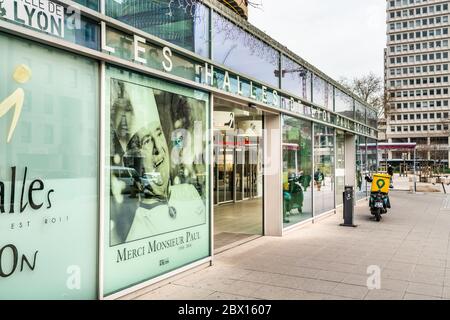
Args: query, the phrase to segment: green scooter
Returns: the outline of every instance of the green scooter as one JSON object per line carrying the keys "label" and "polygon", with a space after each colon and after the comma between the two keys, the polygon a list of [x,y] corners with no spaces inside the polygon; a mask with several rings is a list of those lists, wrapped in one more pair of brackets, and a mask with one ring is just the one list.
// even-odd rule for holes
{"label": "green scooter", "polygon": [[295,214],[302,214],[302,211],[304,199],[304,193],[310,185],[311,181],[311,176],[307,175],[290,174],[288,178],[288,189],[283,192],[284,198],[283,223],[289,223],[290,221],[287,216],[294,214],[291,212],[296,208],[298,212]]}

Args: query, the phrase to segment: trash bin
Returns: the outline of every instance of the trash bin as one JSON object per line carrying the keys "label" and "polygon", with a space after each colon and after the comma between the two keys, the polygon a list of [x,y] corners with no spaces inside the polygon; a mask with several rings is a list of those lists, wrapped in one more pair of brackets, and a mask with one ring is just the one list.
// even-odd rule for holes
{"label": "trash bin", "polygon": [[355,202],[354,197],[354,190],[353,186],[345,186],[343,194],[343,215],[344,223],[340,225],[342,226],[351,227],[356,227],[356,225],[354,225],[354,206]]}

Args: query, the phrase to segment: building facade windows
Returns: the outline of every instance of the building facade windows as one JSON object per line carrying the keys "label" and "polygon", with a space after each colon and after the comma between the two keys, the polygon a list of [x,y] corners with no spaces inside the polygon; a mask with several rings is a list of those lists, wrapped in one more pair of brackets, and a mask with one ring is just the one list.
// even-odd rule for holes
{"label": "building facade windows", "polygon": [[[1,257],[2,281],[0,296],[5,299],[41,299],[45,297],[79,299],[94,299],[97,295],[97,267],[98,205],[100,198],[98,194],[99,120],[99,82],[98,63],[87,58],[0,33],[0,104],[5,107],[5,100],[8,96],[18,109],[22,103],[31,106],[19,115],[17,125],[9,141],[4,134],[0,140],[0,164],[0,222],[3,231],[0,236],[0,249],[5,248]],[[25,203],[15,196],[13,188],[4,189],[12,181],[18,185],[24,183],[24,187],[36,190],[29,193]],[[11,250],[24,254],[29,263],[21,268],[4,254]],[[5,133],[10,132],[13,111],[0,118],[0,130]],[[75,290],[67,285],[68,273],[83,273],[78,281],[79,289]],[[52,112],[48,113],[47,102],[53,100]],[[14,200],[5,204],[5,196]]]}
{"label": "building facade windows", "polygon": [[291,117],[287,116],[282,116],[283,138],[283,220],[284,228],[313,217],[312,202],[313,183],[314,183],[312,168],[312,123]]}
{"label": "building facade windows", "polygon": [[[0,37],[0,131],[8,133],[0,138],[0,228],[0,264],[1,274],[0,298],[111,299],[164,280],[183,271],[211,262],[220,236],[217,225],[223,203],[239,205],[247,201],[259,204],[253,236],[282,236],[287,229],[312,221],[314,217],[335,210],[341,203],[341,195],[349,167],[353,177],[355,167],[366,168],[367,160],[356,162],[356,153],[367,155],[366,138],[377,136],[377,114],[375,110],[316,68],[226,11],[211,14],[210,5],[193,5],[187,10],[156,1],[107,1],[106,15],[88,10],[101,11],[97,1],[80,1],[81,26],[77,29],[69,29],[71,18],[64,22],[64,34],[53,36],[3,17]],[[17,250],[29,262],[21,271],[7,253]],[[26,204],[18,202],[20,183],[27,197]],[[353,152],[355,140],[365,142]],[[81,273],[80,281],[67,282]],[[16,184],[15,195],[9,186]],[[350,144],[351,156],[345,151]],[[223,140],[215,136],[224,133]]]}

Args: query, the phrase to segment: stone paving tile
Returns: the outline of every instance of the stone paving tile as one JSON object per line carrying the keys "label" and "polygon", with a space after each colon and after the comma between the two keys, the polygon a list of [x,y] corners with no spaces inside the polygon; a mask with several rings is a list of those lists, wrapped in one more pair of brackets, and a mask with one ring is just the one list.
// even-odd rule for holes
{"label": "stone paving tile", "polygon": [[357,299],[346,297],[338,296],[327,294],[329,295],[324,295],[323,299],[321,300],[335,300],[339,301],[340,300],[355,300]]}
{"label": "stone paving tile", "polygon": [[356,269],[357,266],[356,265],[348,264],[337,262],[332,262],[326,265],[324,270],[336,272],[349,272],[349,273]]}
{"label": "stone paving tile", "polygon": [[304,291],[295,289],[278,287],[272,286],[263,285],[254,294],[257,298],[269,300],[320,300],[324,297],[322,295],[311,293]]}
{"label": "stone paving tile", "polygon": [[383,277],[391,279],[400,280],[409,281],[412,275],[412,271],[404,270],[394,270],[385,268],[382,272]]}
{"label": "stone paving tile", "polygon": [[444,277],[446,273],[446,269],[442,267],[427,266],[421,265],[416,265],[414,269],[414,273],[418,273],[430,275],[440,276]]}
{"label": "stone paving tile", "polygon": [[369,290],[365,287],[352,285],[342,283],[337,285],[335,289],[331,292],[334,295],[352,298],[359,299],[364,299]]}
{"label": "stone paving tile", "polygon": [[145,294],[135,298],[137,300],[149,300],[153,299],[164,300],[199,300],[206,299],[214,291],[204,289],[188,287],[177,285],[170,284],[165,286]]}
{"label": "stone paving tile", "polygon": [[207,300],[258,300],[260,299],[254,298],[230,294],[221,292],[215,292],[206,297]]}
{"label": "stone paving tile", "polygon": [[416,264],[419,259],[419,256],[409,255],[405,255],[400,253],[398,254],[397,254],[392,257],[392,261],[397,262],[407,263],[411,263]]}
{"label": "stone paving tile", "polygon": [[329,281],[314,279],[301,279],[298,283],[298,289],[311,292],[317,293],[328,294],[332,292],[332,290],[339,284],[336,282]]}
{"label": "stone paving tile", "polygon": [[404,293],[408,287],[409,283],[408,281],[399,280],[384,278],[382,274],[381,282],[380,285],[382,290],[383,289],[392,291],[396,291]]}
{"label": "stone paving tile", "polygon": [[316,278],[320,280],[323,280],[335,282],[342,282],[342,280],[349,274],[342,272],[332,271],[328,271],[322,270],[317,274]]}
{"label": "stone paving tile", "polygon": [[391,261],[386,264],[384,269],[394,270],[399,271],[407,272],[409,273],[413,272],[415,268],[415,264],[411,263],[399,262],[395,261]]}
{"label": "stone paving tile", "polygon": [[379,290],[370,290],[364,299],[367,300],[402,300],[404,295],[404,293],[403,292],[388,290],[381,289]]}
{"label": "stone paving tile", "polygon": [[442,276],[437,275],[429,273],[418,273],[414,272],[410,278],[410,281],[416,283],[430,284],[431,285],[443,286],[445,278]]}
{"label": "stone paving tile", "polygon": [[403,298],[403,300],[440,300],[440,298],[435,297],[431,296],[421,295],[409,293],[406,293]]}
{"label": "stone paving tile", "polygon": [[204,279],[197,281],[194,285],[193,283],[193,287],[205,289],[213,291],[219,291],[226,292],[230,286],[231,286],[239,280],[212,278],[207,278],[209,279]]}
{"label": "stone paving tile", "polygon": [[277,271],[278,273],[283,274],[300,277],[311,278],[316,278],[318,273],[322,270],[320,269],[311,268],[305,267],[294,267],[280,266]]}
{"label": "stone paving tile", "polygon": [[367,286],[367,283],[368,275],[349,274],[342,280],[342,283],[347,284],[359,286]]}
{"label": "stone paving tile", "polygon": [[440,298],[442,297],[443,290],[443,286],[439,286],[420,283],[410,282],[406,291],[408,293],[430,296]]}
{"label": "stone paving tile", "polygon": [[450,300],[450,286],[445,286],[443,290],[443,298],[447,300]]}
{"label": "stone paving tile", "polygon": [[432,266],[437,267],[445,267],[446,265],[446,260],[440,259],[423,258],[419,258],[417,262],[418,265]]}
{"label": "stone paving tile", "polygon": [[[338,227],[343,215],[335,215],[292,232],[282,238],[274,237],[264,237],[217,255],[214,260],[214,266],[188,275],[152,291],[143,294],[139,299],[312,299],[429,299],[450,298],[450,251],[449,243],[450,230],[446,229],[450,222],[450,216],[439,214],[439,210],[442,200],[442,196],[425,194],[412,196],[407,194],[393,193],[392,199],[402,210],[387,216],[380,224],[368,219],[367,203],[363,203],[356,208],[355,222],[360,226],[352,230]],[[381,290],[368,290],[366,283],[368,277],[367,266],[376,265],[381,267]],[[369,239],[382,239],[382,243],[375,243]]]}
{"label": "stone paving tile", "polygon": [[222,290],[216,290],[226,293],[234,295],[245,296],[247,296],[251,298],[257,298],[257,292],[261,289],[262,285],[258,283],[252,283],[252,282],[237,280],[239,281],[235,281]]}

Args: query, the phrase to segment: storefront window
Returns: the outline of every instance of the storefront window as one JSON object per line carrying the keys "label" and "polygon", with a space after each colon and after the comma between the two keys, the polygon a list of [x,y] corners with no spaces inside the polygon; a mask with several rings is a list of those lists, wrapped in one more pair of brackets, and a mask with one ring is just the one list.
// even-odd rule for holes
{"label": "storefront window", "polygon": [[335,177],[334,167],[335,163],[334,144],[334,129],[321,124],[314,124],[314,193],[314,198],[315,214],[318,215],[331,210],[335,208],[335,188],[334,184],[335,182],[334,175]]}
{"label": "storefront window", "polygon": [[93,299],[97,298],[98,196],[99,104],[98,65],[95,61],[0,33],[0,133],[0,256],[0,299]]}
{"label": "storefront window", "polygon": [[336,205],[339,205],[343,203],[343,194],[345,186],[345,133],[341,131],[336,131]]}
{"label": "storefront window", "polygon": [[[129,61],[134,61],[134,54],[133,37],[117,30],[110,28],[106,28],[106,45],[114,49],[113,55]],[[196,70],[194,62],[174,52],[171,58],[172,66],[171,74],[172,74],[194,81],[199,81],[200,77],[196,72]],[[165,72],[163,65],[164,57],[162,48],[147,42],[148,43],[138,45],[145,50],[138,56],[145,60],[148,67]]]}
{"label": "storefront window", "polygon": [[283,116],[283,199],[284,203],[283,208],[283,219],[284,227],[292,225],[312,217],[312,187],[313,183],[312,170],[312,126],[311,122],[287,116]]}
{"label": "storefront window", "polygon": [[209,8],[195,1],[188,1],[181,3],[174,1],[140,0],[105,0],[106,14],[107,15],[131,26],[198,54],[204,57],[209,57]]}
{"label": "storefront window", "polygon": [[335,89],[335,112],[342,115],[352,119],[354,119],[354,115],[353,98],[352,98],[343,92],[338,89]]}
{"label": "storefront window", "polygon": [[361,136],[357,136],[355,142],[356,140],[356,185],[355,196],[357,200],[361,199],[366,197],[367,183],[365,179],[367,172],[367,157],[366,138]]}
{"label": "storefront window", "polygon": [[366,122],[366,109],[364,105],[357,101],[355,101],[355,120],[365,124]]}
{"label": "storefront window", "polygon": [[74,0],[74,2],[78,3],[90,9],[94,10],[99,11],[99,0]]}
{"label": "storefront window", "polygon": [[367,109],[367,123],[370,127],[375,128],[377,128],[378,116],[376,111],[371,109]]}
{"label": "storefront window", "polygon": [[281,62],[282,68],[281,77],[281,88],[287,91],[308,101],[311,101],[311,85],[312,73],[292,60],[282,55]]}
{"label": "storefront window", "polygon": [[105,294],[108,295],[209,256],[210,250],[209,205],[209,152],[207,148],[208,112],[208,95],[202,92],[147,77],[143,75],[108,66],[106,74],[106,107],[109,124],[107,151],[107,193],[106,197],[104,278]]}
{"label": "storefront window", "polygon": [[333,111],[333,86],[318,76],[314,74],[313,77],[313,102],[318,105]]}
{"label": "storefront window", "polygon": [[[375,139],[367,138],[367,169],[369,174],[372,175],[377,172],[378,167],[377,156],[377,142]],[[370,192],[370,184],[369,183],[367,187],[369,194]]]}
{"label": "storefront window", "polygon": [[85,17],[81,16],[80,21],[80,27],[73,23],[75,17],[71,17],[75,12],[69,15],[66,10],[66,16],[65,20],[66,24],[64,35],[64,39],[73,43],[95,50],[99,50],[99,24]]}
{"label": "storefront window", "polygon": [[28,11],[36,15],[36,9],[32,6],[36,6],[35,2],[27,1],[9,1],[5,4],[1,4],[5,1],[0,1],[0,18],[12,23],[37,31],[92,49],[99,50],[99,27],[98,23],[81,15],[75,8],[67,7],[51,2],[54,9],[54,15],[50,17],[51,13],[40,10],[38,15],[43,23],[39,28],[34,18],[25,18]]}
{"label": "storefront window", "polygon": [[273,86],[278,88],[279,84],[277,72],[279,68],[279,53],[270,46],[231,22],[217,13],[213,13],[213,60],[217,63],[225,66]]}

